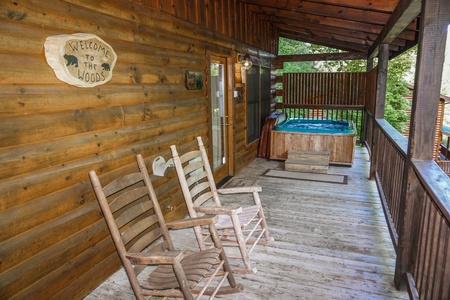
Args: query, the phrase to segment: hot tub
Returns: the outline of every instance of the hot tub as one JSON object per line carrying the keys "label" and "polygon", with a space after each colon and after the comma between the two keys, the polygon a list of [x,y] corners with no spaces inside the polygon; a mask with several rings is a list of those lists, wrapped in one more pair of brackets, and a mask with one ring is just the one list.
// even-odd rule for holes
{"label": "hot tub", "polygon": [[323,151],[328,151],[330,154],[330,163],[335,164],[352,165],[354,158],[354,154],[356,142],[356,130],[353,122],[334,120],[320,120],[298,119],[288,119],[273,127],[271,132],[270,145],[270,159],[286,160],[288,150]]}

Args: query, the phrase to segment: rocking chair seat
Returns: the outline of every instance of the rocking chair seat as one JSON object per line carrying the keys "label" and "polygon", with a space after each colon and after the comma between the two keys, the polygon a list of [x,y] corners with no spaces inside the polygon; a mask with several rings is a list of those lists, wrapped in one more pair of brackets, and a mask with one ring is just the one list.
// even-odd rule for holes
{"label": "rocking chair seat", "polygon": [[[198,149],[179,155],[175,145],[170,146],[174,164],[188,211],[191,218],[195,218],[204,214],[218,215],[219,219],[215,225],[223,246],[229,248],[238,247],[239,254],[232,253],[231,258],[241,260],[244,266],[233,265],[233,271],[237,273],[253,273],[257,270],[251,267],[249,255],[257,244],[264,244],[274,240],[269,235],[259,194],[263,190],[258,186],[234,187],[217,189],[207,153],[201,137],[197,137]],[[218,194],[227,195],[235,199],[242,196],[246,202],[253,202],[252,204],[235,207],[223,206]],[[208,232],[196,227],[194,230],[199,244],[205,249],[208,245]]]}
{"label": "rocking chair seat", "polygon": [[[246,207],[242,207],[242,212],[238,214],[239,222],[240,223],[242,227],[247,227],[250,223],[256,216],[260,208],[260,206],[256,205]],[[218,230],[225,229],[233,228],[233,223],[231,218],[230,215],[218,215],[219,219],[217,223],[215,225]]]}
{"label": "rocking chair seat", "polygon": [[[215,248],[211,248],[203,251],[185,255],[181,262],[183,268],[190,288],[194,288],[198,282],[205,277],[205,276],[219,256],[221,249]],[[147,280],[143,281],[144,288],[152,290],[161,289],[178,289],[180,286],[173,270],[173,265],[160,265],[150,274]]]}
{"label": "rocking chair seat", "polygon": [[[150,299],[154,296],[163,298],[172,297],[181,297],[188,300],[201,299],[204,295],[212,299],[217,295],[236,293],[243,291],[242,285],[236,283],[218,233],[214,225],[218,218],[209,214],[202,217],[177,220],[166,223],[143,157],[139,154],[136,158],[138,170],[126,172],[103,186],[95,171],[90,171],[89,175],[103,215],[120,259],[127,275],[136,298],[140,300]],[[206,229],[211,239],[211,247],[204,248],[202,244],[192,245],[199,247],[198,251],[193,250],[186,253],[181,250],[176,250],[169,231],[190,228],[202,227]],[[149,274],[147,279],[145,275]]]}

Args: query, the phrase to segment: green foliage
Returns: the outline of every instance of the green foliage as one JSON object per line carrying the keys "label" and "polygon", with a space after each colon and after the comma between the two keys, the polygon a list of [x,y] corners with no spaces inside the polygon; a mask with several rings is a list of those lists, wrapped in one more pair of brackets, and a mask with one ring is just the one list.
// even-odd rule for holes
{"label": "green foliage", "polygon": [[[306,43],[302,43],[297,41],[283,38],[280,38],[279,43],[279,55],[285,55],[300,54],[311,53],[310,47],[311,45]],[[281,69],[280,75],[283,73],[312,72],[316,72],[313,62],[286,62],[282,71]]]}
{"label": "green foliage", "polygon": [[294,73],[301,72],[303,73],[316,72],[313,67],[313,63],[311,62],[287,62],[284,64],[283,73]]}
{"label": "green foliage", "polygon": [[[412,49],[389,61],[388,69],[387,87],[385,109],[385,119],[395,128],[400,132],[404,132],[409,118],[405,111],[409,108],[409,104],[405,97],[410,92],[407,87],[413,83],[412,71],[414,64],[415,66],[416,48]],[[353,60],[351,61],[336,61],[314,62],[290,63],[286,63],[282,72],[365,72],[367,67],[366,60]],[[341,51],[335,49],[287,39],[280,38],[279,45],[279,55],[302,54],[336,53]]]}
{"label": "green foliage", "polygon": [[[329,61],[319,62],[315,63],[320,67],[320,72],[365,72],[367,67],[366,66],[366,60],[341,60],[337,61]],[[322,46],[312,45],[313,53],[317,54],[324,53],[339,53],[343,51],[335,49]]]}
{"label": "green foliage", "polygon": [[278,55],[290,55],[299,54],[312,53],[310,49],[311,45],[310,44],[284,38],[280,38],[279,40],[279,44]]}
{"label": "green foliage", "polygon": [[400,132],[405,132],[410,117],[406,114],[406,110],[409,109],[409,103],[405,98],[410,92],[408,86],[412,84],[413,79],[411,71],[415,64],[416,48],[414,48],[389,61],[388,66],[387,87],[385,109],[385,119],[395,128]]}
{"label": "green foliage", "polygon": [[395,81],[388,79],[387,85],[386,100],[385,106],[384,117],[389,123],[401,133],[405,132],[407,125],[409,121],[409,117],[406,113],[406,110],[409,109],[409,103],[404,98],[409,92],[407,83],[404,81],[395,82]]}

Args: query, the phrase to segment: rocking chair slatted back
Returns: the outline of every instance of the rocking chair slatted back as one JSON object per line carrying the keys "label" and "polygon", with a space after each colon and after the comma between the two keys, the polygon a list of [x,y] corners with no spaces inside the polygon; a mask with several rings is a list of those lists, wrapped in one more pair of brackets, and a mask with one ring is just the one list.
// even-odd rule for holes
{"label": "rocking chair slatted back", "polygon": [[[269,235],[259,195],[261,187],[251,187],[224,189],[217,189],[206,151],[200,136],[198,139],[199,150],[188,152],[179,156],[175,145],[171,146],[173,162],[175,166],[182,191],[190,217],[194,218],[203,214],[219,214],[219,220],[216,225],[224,246],[238,247],[241,255],[237,256],[242,260],[244,267],[236,267],[232,269],[239,273],[251,273],[257,271],[250,266],[249,254],[254,248],[256,244],[262,244],[273,240]],[[252,194],[254,203],[248,206],[231,208],[222,205],[219,195],[223,193],[238,196],[239,194],[248,193]],[[204,250],[209,244],[206,242],[208,234],[197,228],[195,231],[198,242]],[[248,248],[246,244],[250,244]]]}
{"label": "rocking chair slatted back", "polygon": [[[89,174],[101,207],[104,217],[111,232],[114,242],[125,268],[134,271],[137,276],[146,266],[133,266],[125,256],[125,252],[140,252],[164,234],[159,226],[157,215],[151,212],[153,205],[149,198],[145,199],[148,194],[148,190],[143,184],[144,179],[142,173],[133,173],[117,179],[102,187],[98,178],[93,170]],[[155,251],[164,251],[168,249],[168,244],[164,239],[162,242],[156,243],[152,246],[157,250],[148,249],[149,252]],[[141,238],[136,239],[137,236],[141,236]]]}
{"label": "rocking chair slatted back", "polygon": [[[166,223],[160,207],[142,156],[138,155],[137,160],[139,171],[114,180],[103,187],[94,171],[88,172],[103,214],[112,238],[135,295],[139,299],[145,299],[149,296],[174,297],[182,297],[186,299],[197,299],[204,295],[209,295],[211,300],[216,294],[226,294],[239,292],[243,289],[241,285],[236,284],[220,241],[214,224],[217,220],[213,217],[207,216],[200,218]],[[186,254],[175,249],[168,228],[178,229],[196,226],[205,226],[211,234],[213,246],[207,250]],[[139,280],[138,275],[149,265],[153,265],[146,280]],[[221,285],[228,280],[228,286]]]}
{"label": "rocking chair slatted back", "polygon": [[[180,156],[180,161],[183,167],[182,171],[186,179],[187,188],[184,192],[189,192],[195,206],[200,206],[212,199],[217,206],[221,206],[220,199],[216,195],[216,186],[213,177],[209,176],[208,170],[204,163],[200,150],[195,150]],[[203,214],[192,211],[191,214],[195,216]]]}

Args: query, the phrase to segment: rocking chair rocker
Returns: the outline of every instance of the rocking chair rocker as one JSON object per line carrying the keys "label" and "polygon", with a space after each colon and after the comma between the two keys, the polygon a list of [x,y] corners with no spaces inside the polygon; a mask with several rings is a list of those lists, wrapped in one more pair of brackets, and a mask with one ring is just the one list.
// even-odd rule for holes
{"label": "rocking chair rocker", "polygon": [[[114,243],[135,295],[137,299],[149,299],[153,296],[158,297],[182,297],[186,299],[199,299],[204,295],[208,295],[212,300],[216,294],[229,294],[243,291],[243,287],[236,283],[216,230],[214,224],[217,218],[209,216],[166,223],[161,210],[142,156],[138,154],[137,159],[139,171],[116,179],[103,187],[94,170],[89,172],[91,181]],[[208,227],[215,247],[188,254],[175,250],[168,230],[199,226]],[[149,278],[143,279],[138,276],[148,266],[152,266]],[[228,286],[222,285],[228,279]]]}
{"label": "rocking chair rocker", "polygon": [[[236,258],[242,260],[244,267],[232,267],[234,272],[243,274],[248,273],[255,273],[257,270],[251,267],[249,256],[256,244],[263,244],[274,240],[269,235],[259,195],[259,193],[262,189],[258,186],[248,187],[239,187],[223,189],[217,189],[215,183],[205,148],[201,139],[201,137],[197,137],[199,149],[184,154],[180,157],[174,144],[171,147],[173,162],[176,168],[178,177],[189,213],[191,218],[195,218],[204,214],[217,214],[220,220],[215,224],[218,231],[224,247],[238,247],[240,254],[233,256],[228,253],[228,258]],[[235,208],[223,207],[219,198],[219,194],[237,195],[250,192],[253,196],[254,205]],[[195,230],[198,242],[205,249],[209,245],[206,241],[208,234],[197,227]],[[210,202],[207,204],[202,206],[205,202]]]}

